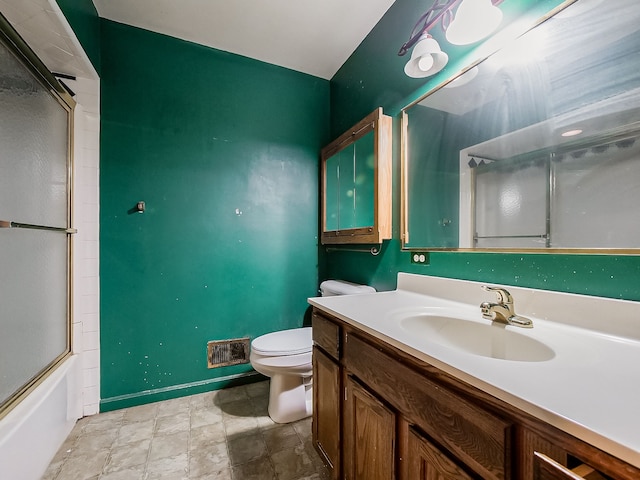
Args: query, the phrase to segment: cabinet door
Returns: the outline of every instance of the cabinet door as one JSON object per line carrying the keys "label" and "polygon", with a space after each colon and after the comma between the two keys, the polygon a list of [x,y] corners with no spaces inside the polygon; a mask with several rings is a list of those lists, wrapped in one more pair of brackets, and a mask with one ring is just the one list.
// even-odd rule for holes
{"label": "cabinet door", "polygon": [[344,440],[345,444],[344,455],[345,479],[350,480],[390,480],[395,478],[395,471],[396,415],[379,400],[356,382],[353,378],[347,376],[345,381],[346,389],[346,396],[344,424]]}
{"label": "cabinet door", "polygon": [[471,480],[472,478],[459,466],[445,455],[435,446],[412,428],[409,429],[407,454],[405,456],[405,460],[407,464],[407,478],[402,480]]}
{"label": "cabinet door", "polygon": [[331,478],[338,479],[340,472],[340,423],[340,391],[341,377],[339,365],[315,346],[313,352],[313,377],[314,385],[313,392],[314,398],[312,432],[314,446],[332,473]]}

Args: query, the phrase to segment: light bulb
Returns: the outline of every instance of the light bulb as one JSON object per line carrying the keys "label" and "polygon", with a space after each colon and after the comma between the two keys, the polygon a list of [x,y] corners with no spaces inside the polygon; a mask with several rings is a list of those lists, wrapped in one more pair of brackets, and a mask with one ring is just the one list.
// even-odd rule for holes
{"label": "light bulb", "polygon": [[405,66],[404,71],[409,77],[416,78],[423,78],[434,74],[442,70],[447,63],[448,57],[446,53],[442,52],[436,40],[429,35],[425,33],[415,45],[412,52],[411,57]]}
{"label": "light bulb", "polygon": [[426,54],[421,56],[418,62],[418,68],[424,72],[428,71],[433,67],[434,63],[434,59],[432,55],[430,54]]}

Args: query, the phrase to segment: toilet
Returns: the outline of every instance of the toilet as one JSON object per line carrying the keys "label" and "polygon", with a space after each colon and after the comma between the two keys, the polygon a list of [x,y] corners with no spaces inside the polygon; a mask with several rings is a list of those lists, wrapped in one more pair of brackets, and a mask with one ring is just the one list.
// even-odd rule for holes
{"label": "toilet", "polygon": [[[270,387],[268,411],[273,421],[277,423],[287,423],[297,421],[312,414],[312,327],[304,327],[269,333],[255,338],[251,343],[250,361],[253,368],[258,372],[270,378]],[[320,289],[322,296],[358,294],[376,292],[373,287],[334,280],[329,280],[321,283]]]}

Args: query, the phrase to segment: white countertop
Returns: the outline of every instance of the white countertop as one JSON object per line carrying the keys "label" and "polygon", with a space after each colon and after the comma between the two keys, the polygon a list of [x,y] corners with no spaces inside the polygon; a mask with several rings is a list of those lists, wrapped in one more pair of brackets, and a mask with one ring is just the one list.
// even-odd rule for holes
{"label": "white countertop", "polygon": [[490,322],[481,318],[480,301],[495,301],[494,294],[480,290],[481,283],[400,273],[398,279],[398,289],[394,291],[355,295],[310,298],[309,303],[474,386],[611,454],[640,468],[640,303],[507,286],[513,296],[516,313],[533,319],[534,328],[528,329],[511,326],[505,328],[540,341],[553,350],[555,354],[550,360],[532,362],[504,360],[471,354],[442,344],[403,328],[398,319],[405,313],[427,311],[437,308],[457,312],[460,317],[485,324]]}

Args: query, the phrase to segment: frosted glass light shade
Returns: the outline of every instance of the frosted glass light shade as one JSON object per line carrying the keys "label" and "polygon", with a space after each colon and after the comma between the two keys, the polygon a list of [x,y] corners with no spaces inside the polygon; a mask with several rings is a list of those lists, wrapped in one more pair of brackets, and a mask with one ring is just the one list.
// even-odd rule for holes
{"label": "frosted glass light shade", "polygon": [[502,13],[500,9],[492,4],[492,0],[463,0],[458,9],[454,19],[446,30],[446,39],[451,43],[455,45],[465,45],[477,42],[491,34],[498,26],[502,20]]}
{"label": "frosted glass light shade", "polygon": [[404,69],[406,75],[413,78],[421,78],[433,75],[443,69],[448,61],[448,55],[441,50],[437,41],[428,35],[424,35],[414,47],[410,59],[405,66]]}

